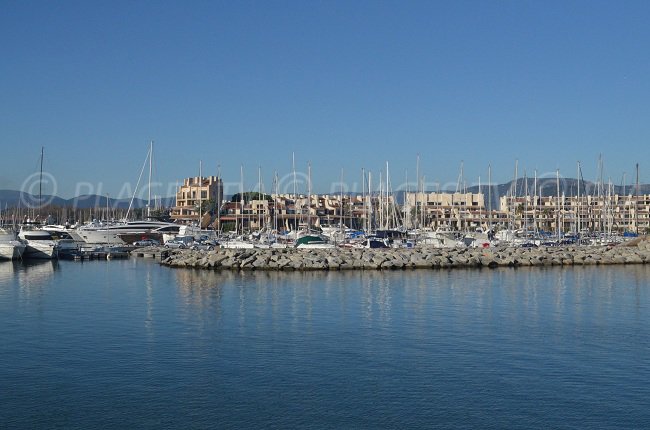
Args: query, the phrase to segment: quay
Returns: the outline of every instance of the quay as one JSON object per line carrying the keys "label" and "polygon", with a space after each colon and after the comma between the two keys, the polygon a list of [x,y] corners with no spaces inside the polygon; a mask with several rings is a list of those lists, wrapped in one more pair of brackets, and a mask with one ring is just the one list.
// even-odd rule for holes
{"label": "quay", "polygon": [[130,255],[137,257],[144,258],[152,258],[161,260],[168,257],[170,251],[166,248],[162,247],[149,247],[145,248],[141,248],[131,251]]}
{"label": "quay", "polygon": [[129,252],[123,251],[102,251],[82,250],[78,251],[59,255],[59,259],[68,260],[78,261],[101,260],[124,259],[129,258]]}
{"label": "quay", "polygon": [[432,248],[422,247],[414,249],[346,249],[342,248],[324,249],[217,249],[210,251],[183,250],[179,249],[169,250],[167,256],[162,257],[161,264],[166,266],[220,270],[278,270],[297,271],[320,270],[386,270],[519,267],[572,266],[626,264],[650,264],[650,239],[642,238],[630,243],[616,246],[565,246],[532,248],[518,247],[468,248]]}

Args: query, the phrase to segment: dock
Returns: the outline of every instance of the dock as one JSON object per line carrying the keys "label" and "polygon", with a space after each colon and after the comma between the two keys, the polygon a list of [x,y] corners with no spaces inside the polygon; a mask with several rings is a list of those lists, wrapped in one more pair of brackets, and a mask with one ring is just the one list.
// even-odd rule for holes
{"label": "dock", "polygon": [[142,248],[131,251],[131,255],[142,258],[150,258],[157,259],[161,260],[165,258],[169,255],[169,251],[167,248],[159,247],[149,247],[147,248]]}
{"label": "dock", "polygon": [[69,249],[59,253],[58,258],[63,260],[80,261],[105,260],[127,259],[132,256],[136,257],[157,259],[161,260],[169,256],[169,249],[162,247],[152,247],[138,248],[131,246],[82,247],[82,246],[75,249]]}
{"label": "dock", "polygon": [[59,251],[58,258],[64,260],[80,261],[101,260],[128,259],[133,248],[128,246],[79,246],[74,249],[67,249]]}
{"label": "dock", "polygon": [[58,256],[60,259],[67,260],[79,261],[90,260],[104,260],[121,259],[125,259],[129,258],[129,252],[121,251],[116,251],[112,252],[106,251],[83,251],[79,251]]}

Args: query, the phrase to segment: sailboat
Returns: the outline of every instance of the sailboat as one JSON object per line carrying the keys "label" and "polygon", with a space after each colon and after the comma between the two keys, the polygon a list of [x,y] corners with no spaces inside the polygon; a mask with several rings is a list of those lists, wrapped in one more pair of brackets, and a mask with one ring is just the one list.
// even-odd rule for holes
{"label": "sailboat", "polygon": [[[58,247],[50,232],[40,229],[40,224],[28,219],[22,224],[17,237],[26,245],[24,250],[23,257],[27,258],[52,259],[57,257]],[[42,176],[43,170],[44,148],[41,148],[40,167],[39,194],[39,205],[42,201]]]}

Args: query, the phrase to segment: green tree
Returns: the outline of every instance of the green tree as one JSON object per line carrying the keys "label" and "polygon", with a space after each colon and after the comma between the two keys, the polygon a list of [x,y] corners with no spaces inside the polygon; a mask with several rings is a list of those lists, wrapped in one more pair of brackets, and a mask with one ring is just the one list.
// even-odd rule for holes
{"label": "green tree", "polygon": [[195,206],[201,215],[207,212],[208,212],[212,215],[214,215],[217,211],[218,207],[218,203],[213,199],[207,199],[209,200],[202,201]]}
{"label": "green tree", "polygon": [[516,208],[515,213],[518,215],[522,215],[524,211],[524,209],[523,204],[519,204]]}

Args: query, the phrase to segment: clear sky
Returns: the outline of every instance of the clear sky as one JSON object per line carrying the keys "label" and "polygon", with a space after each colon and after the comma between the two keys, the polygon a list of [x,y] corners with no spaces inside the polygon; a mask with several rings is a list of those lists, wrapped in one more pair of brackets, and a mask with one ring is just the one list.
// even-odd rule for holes
{"label": "clear sky", "polygon": [[520,175],[549,174],[559,167],[561,175],[575,177],[577,160],[582,162],[585,179],[596,179],[599,153],[604,157],[604,177],[620,185],[624,171],[631,182],[635,163],[640,163],[642,183],[650,180],[650,2],[646,1],[258,1],[3,1],[0,13],[0,189],[19,189],[37,169],[41,145],[45,147],[45,169],[56,180],[57,194],[67,197],[90,191],[115,196],[135,185],[151,139],[155,141],[155,180],[163,182],[162,195],[181,178],[198,175],[201,159],[204,174],[216,174],[219,165],[226,184],[238,182],[242,163],[247,191],[256,184],[259,165],[268,191],[274,170],[282,177],[290,173],[293,152],[298,170],[304,172],[311,161],[314,192],[329,192],[343,172],[344,182],[361,182],[361,168],[372,171],[375,182],[388,160],[393,186],[415,178],[416,158],[420,153],[420,171],[428,182],[456,183],[462,160],[467,184],[486,180],[489,162],[494,183],[511,180],[517,158]]}

